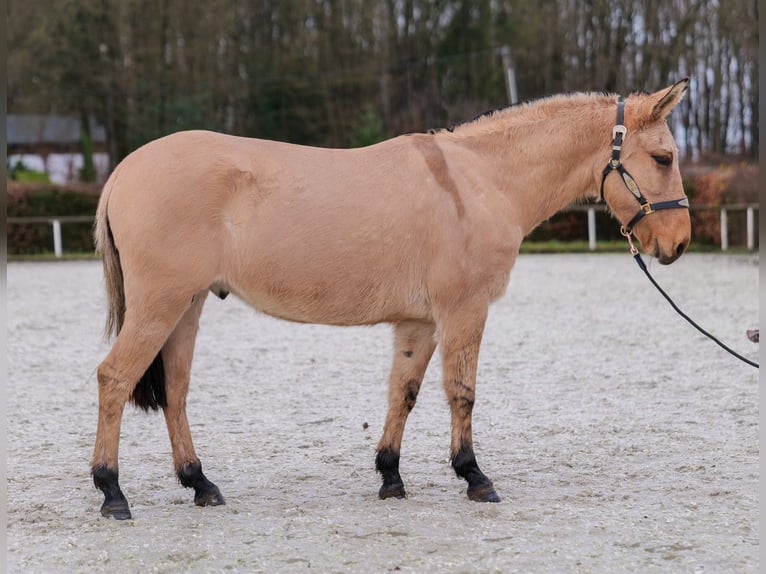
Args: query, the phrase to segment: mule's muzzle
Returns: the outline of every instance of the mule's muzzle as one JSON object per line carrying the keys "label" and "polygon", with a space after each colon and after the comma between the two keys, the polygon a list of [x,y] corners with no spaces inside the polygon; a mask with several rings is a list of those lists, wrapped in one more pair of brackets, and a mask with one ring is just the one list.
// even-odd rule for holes
{"label": "mule's muzzle", "polygon": [[655,241],[652,255],[658,260],[660,264],[669,265],[678,259],[685,251],[688,246],[688,241],[685,240],[678,243],[671,251],[667,252],[663,251],[660,246],[658,241]]}

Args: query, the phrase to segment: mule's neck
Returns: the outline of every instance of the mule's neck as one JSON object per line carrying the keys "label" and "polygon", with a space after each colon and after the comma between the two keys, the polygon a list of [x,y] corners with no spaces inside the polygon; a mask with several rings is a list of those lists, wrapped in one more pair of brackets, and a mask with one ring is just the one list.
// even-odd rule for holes
{"label": "mule's neck", "polygon": [[514,217],[525,235],[541,223],[562,209],[580,200],[598,195],[598,175],[610,157],[611,133],[615,117],[616,97],[605,96],[579,95],[548,99],[524,106],[520,109],[510,108],[457,129],[448,135],[455,144],[473,149],[478,155],[489,159],[487,169],[491,171],[497,187],[507,195],[514,205]]}

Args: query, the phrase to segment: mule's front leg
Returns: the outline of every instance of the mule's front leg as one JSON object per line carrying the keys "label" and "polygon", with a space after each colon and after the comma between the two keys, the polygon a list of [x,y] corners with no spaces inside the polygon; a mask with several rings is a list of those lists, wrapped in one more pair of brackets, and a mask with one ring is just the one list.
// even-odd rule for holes
{"label": "mule's front leg", "polygon": [[490,479],[479,469],[474,452],[472,437],[472,412],[475,400],[476,377],[479,351],[488,308],[486,305],[471,305],[459,312],[450,314],[440,325],[440,340],[442,356],[444,385],[451,412],[451,461],[456,474],[468,482],[467,494],[470,500],[486,502],[500,502],[499,498]]}
{"label": "mule's front leg", "polygon": [[436,345],[434,338],[435,325],[431,323],[409,322],[395,324],[394,358],[389,380],[389,408],[382,437],[378,446],[376,458],[376,470],[381,474],[383,483],[379,491],[380,498],[405,498],[406,494],[399,470],[400,449],[406,420],[416,401],[423,377]]}

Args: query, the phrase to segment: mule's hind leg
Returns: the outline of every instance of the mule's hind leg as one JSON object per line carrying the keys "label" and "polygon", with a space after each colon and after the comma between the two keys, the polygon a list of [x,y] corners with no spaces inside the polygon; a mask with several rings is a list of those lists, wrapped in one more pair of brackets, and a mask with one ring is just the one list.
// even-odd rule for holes
{"label": "mule's hind leg", "polygon": [[101,509],[102,516],[128,520],[131,516],[128,503],[119,486],[118,477],[118,456],[121,420],[125,405],[138,382],[153,362],[166,339],[172,331],[178,319],[189,304],[189,298],[175,296],[171,299],[166,295],[163,300],[146,303],[140,307],[128,305],[124,324],[110,352],[97,369],[99,392],[99,411],[95,444],[91,467],[95,486],[103,492],[105,499]]}
{"label": "mule's hind leg", "polygon": [[434,337],[435,325],[431,323],[411,322],[403,322],[395,325],[394,358],[389,380],[389,407],[383,434],[378,446],[376,458],[376,469],[381,474],[383,482],[378,495],[383,499],[392,497],[404,498],[406,494],[399,470],[400,450],[406,419],[415,404],[422,380],[436,344]]}
{"label": "mule's hind leg", "polygon": [[479,469],[473,449],[472,432],[472,411],[474,406],[478,355],[488,310],[487,305],[476,303],[452,312],[439,324],[440,334],[439,340],[442,356],[444,385],[451,413],[451,461],[456,474],[468,482],[467,495],[472,501],[499,502],[499,498],[490,479]]}
{"label": "mule's hind leg", "polygon": [[167,404],[163,409],[172,448],[175,471],[182,485],[195,491],[194,502],[200,506],[226,504],[217,486],[208,480],[203,473],[200,460],[195,453],[186,412],[186,398],[189,386],[191,367],[195,343],[199,325],[199,319],[208,291],[202,291],[194,296],[191,307],[185,313],[163,347],[162,354],[165,367]]}

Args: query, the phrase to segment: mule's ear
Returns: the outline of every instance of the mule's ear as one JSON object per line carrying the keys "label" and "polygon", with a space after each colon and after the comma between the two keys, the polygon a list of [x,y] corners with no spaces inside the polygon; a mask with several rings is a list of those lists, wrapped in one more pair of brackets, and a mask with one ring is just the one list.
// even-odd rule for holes
{"label": "mule's ear", "polygon": [[658,121],[664,119],[670,112],[681,100],[687,91],[689,82],[689,78],[684,78],[667,88],[650,95],[650,100],[654,103],[650,115],[651,121]]}

